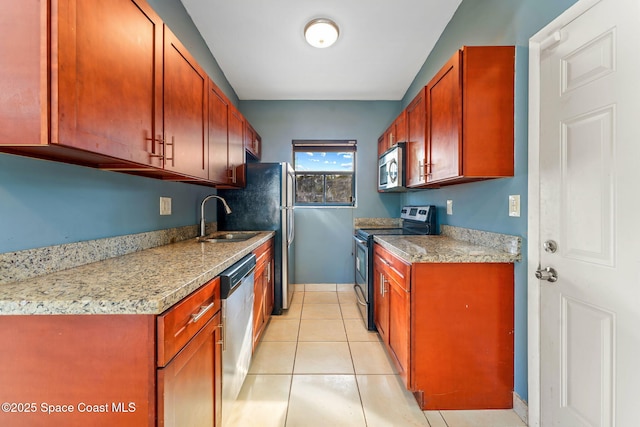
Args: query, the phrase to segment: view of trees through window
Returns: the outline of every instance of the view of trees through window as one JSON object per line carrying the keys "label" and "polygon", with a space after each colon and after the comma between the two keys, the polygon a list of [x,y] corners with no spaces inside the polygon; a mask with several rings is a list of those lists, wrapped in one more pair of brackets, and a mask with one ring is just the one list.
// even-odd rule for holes
{"label": "view of trees through window", "polygon": [[294,166],[296,177],[296,194],[295,201],[296,205],[337,206],[355,206],[355,141],[293,141],[294,153]]}

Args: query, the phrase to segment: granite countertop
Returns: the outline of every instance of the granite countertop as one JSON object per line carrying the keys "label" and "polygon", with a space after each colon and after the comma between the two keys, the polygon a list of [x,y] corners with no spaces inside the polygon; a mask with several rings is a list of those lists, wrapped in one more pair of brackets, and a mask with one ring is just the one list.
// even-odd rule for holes
{"label": "granite countertop", "polygon": [[521,237],[449,227],[444,229],[443,235],[375,235],[374,241],[408,263],[512,263],[521,260]]}
{"label": "granite countertop", "polygon": [[272,237],[275,232],[267,231],[243,242],[223,243],[199,243],[195,238],[108,259],[53,273],[0,285],[0,315],[23,314],[160,314],[216,276]]}

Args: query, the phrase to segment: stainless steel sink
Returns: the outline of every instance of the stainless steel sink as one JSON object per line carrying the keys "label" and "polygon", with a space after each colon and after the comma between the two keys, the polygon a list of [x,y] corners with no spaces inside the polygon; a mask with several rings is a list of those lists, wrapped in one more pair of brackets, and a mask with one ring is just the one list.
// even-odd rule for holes
{"label": "stainless steel sink", "polygon": [[256,232],[232,231],[217,231],[206,236],[197,238],[199,242],[223,243],[240,242],[245,241],[249,239],[254,237],[260,233]]}

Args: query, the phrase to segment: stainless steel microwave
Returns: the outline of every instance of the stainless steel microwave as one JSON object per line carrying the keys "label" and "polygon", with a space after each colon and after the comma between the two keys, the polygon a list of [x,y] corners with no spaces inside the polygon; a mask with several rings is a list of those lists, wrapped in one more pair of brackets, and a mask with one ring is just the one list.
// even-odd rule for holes
{"label": "stainless steel microwave", "polygon": [[405,146],[403,142],[400,142],[387,150],[379,157],[378,174],[378,191],[385,192],[395,192],[406,191],[405,184],[405,167],[404,150]]}

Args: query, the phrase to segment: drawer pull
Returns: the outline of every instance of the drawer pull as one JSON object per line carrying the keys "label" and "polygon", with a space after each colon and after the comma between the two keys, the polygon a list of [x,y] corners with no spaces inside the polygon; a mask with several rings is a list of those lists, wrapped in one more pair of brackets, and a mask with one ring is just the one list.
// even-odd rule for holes
{"label": "drawer pull", "polygon": [[206,314],[206,312],[213,308],[215,304],[215,302],[213,302],[206,306],[202,306],[200,311],[197,313],[192,314],[191,317],[192,317],[191,322],[194,323],[196,322]]}

